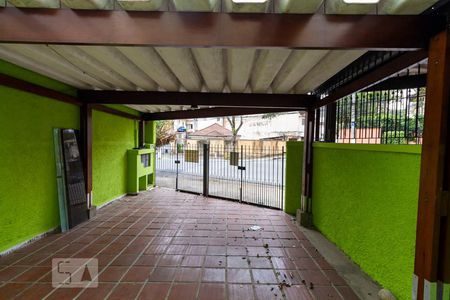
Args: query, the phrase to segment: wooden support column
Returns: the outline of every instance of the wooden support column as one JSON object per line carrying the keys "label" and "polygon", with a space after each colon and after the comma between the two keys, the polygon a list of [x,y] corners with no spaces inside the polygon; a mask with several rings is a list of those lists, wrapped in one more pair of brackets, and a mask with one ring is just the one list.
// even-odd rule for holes
{"label": "wooden support column", "polygon": [[319,141],[320,137],[320,129],[321,113],[321,109],[319,108],[315,110],[315,126],[314,141]]}
{"label": "wooden support column", "polygon": [[302,176],[302,193],[300,210],[297,213],[297,220],[301,226],[306,227],[312,227],[313,224],[312,221],[311,198],[312,194],[312,179],[313,163],[312,159],[313,149],[312,149],[314,138],[315,117],[315,113],[314,109],[308,109],[307,114],[304,133],[305,136],[304,141],[303,171]]}
{"label": "wooden support column", "polygon": [[82,104],[80,111],[80,116],[81,118],[80,123],[82,147],[83,163],[84,174],[85,178],[86,195],[89,209],[92,205],[92,108],[90,104]]}
{"label": "wooden support column", "polygon": [[436,293],[439,295],[439,288],[444,280],[449,282],[450,267],[449,262],[450,249],[449,244],[448,187],[449,155],[450,149],[449,130],[450,62],[450,34],[446,31],[433,37],[430,41],[425,115],[424,134],[422,152],[417,227],[413,294],[413,299],[437,299],[431,296]]}
{"label": "wooden support column", "polygon": [[139,122],[138,143],[138,147],[142,147],[145,143],[145,122],[144,120],[140,120]]}
{"label": "wooden support column", "polygon": [[325,131],[325,142],[334,143],[336,138],[336,113],[337,105],[335,101],[334,103],[327,105],[326,110]]}

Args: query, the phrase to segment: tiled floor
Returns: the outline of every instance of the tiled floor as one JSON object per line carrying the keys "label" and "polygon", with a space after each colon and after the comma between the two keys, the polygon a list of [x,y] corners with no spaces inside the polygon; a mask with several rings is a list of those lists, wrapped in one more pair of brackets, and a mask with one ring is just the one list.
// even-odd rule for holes
{"label": "tiled floor", "polygon": [[[128,197],[113,203],[100,210],[94,219],[64,234],[53,234],[0,259],[0,299],[105,299],[233,299],[347,299],[358,299],[342,278],[332,268],[293,223],[290,217],[279,211],[181,193],[165,189],[156,189],[133,197]],[[99,288],[52,288],[51,264],[52,258],[99,258]],[[256,231],[248,230],[253,225],[261,226],[264,230]]]}

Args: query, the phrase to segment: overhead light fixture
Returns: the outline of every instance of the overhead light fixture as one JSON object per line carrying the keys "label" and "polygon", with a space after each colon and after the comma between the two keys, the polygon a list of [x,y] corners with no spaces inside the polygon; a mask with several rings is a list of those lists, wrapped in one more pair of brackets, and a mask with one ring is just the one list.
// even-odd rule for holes
{"label": "overhead light fixture", "polygon": [[343,3],[350,4],[375,4],[379,3],[380,0],[342,0],[345,2]]}

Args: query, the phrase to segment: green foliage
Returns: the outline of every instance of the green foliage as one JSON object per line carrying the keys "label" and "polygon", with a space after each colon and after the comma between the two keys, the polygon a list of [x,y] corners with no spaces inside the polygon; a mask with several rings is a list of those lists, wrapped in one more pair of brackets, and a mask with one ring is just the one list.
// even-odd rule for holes
{"label": "green foliage", "polygon": [[173,120],[162,120],[160,121],[156,121],[156,146],[160,146],[168,144],[176,139],[176,136],[173,129]]}
{"label": "green foliage", "polygon": [[[409,101],[405,102],[406,92],[397,90],[378,92],[356,93],[354,101],[351,96],[341,99],[339,103],[338,118],[338,128],[351,128],[353,120],[355,129],[381,128],[382,137],[382,143],[393,144],[400,144],[415,140],[418,137],[422,136],[424,120],[424,108],[425,102],[424,100],[425,90],[420,88],[419,97],[410,97]],[[352,121],[352,114],[354,118]]]}
{"label": "green foliage", "polygon": [[383,132],[382,137],[382,143],[387,144],[407,144],[407,140],[405,137],[405,132],[403,131],[386,131],[388,132]]}

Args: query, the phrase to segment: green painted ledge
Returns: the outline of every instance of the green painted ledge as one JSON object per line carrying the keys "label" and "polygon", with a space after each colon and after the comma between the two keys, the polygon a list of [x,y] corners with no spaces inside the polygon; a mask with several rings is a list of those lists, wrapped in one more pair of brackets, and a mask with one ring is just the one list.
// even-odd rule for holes
{"label": "green painted ledge", "polygon": [[0,73],[6,75],[37,85],[57,91],[72,96],[76,96],[76,89],[73,87],[45,76],[29,70],[8,62],[0,59]]}
{"label": "green painted ledge", "polygon": [[136,110],[131,108],[124,105],[118,104],[103,104],[103,105],[117,110],[131,114],[136,116],[140,116],[141,114],[140,112]]}
{"label": "green painted ledge", "polygon": [[313,148],[324,148],[342,150],[368,151],[377,152],[391,152],[411,154],[421,154],[421,149],[422,149],[421,145],[398,145],[376,144],[341,144],[329,143],[317,142],[313,144]]}
{"label": "green painted ledge", "polygon": [[[6,61],[0,59],[0,74],[7,75],[33,84],[47,88],[75,97],[77,96],[77,89],[73,87],[61,82],[21,67]],[[124,105],[118,104],[105,104],[105,106],[124,112],[132,114],[136,116],[140,116],[140,112]]]}

